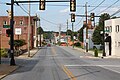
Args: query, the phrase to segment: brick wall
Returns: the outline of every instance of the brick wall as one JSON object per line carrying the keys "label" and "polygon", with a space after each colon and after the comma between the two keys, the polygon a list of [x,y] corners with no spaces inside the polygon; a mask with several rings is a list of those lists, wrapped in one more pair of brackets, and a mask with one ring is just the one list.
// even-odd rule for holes
{"label": "brick wall", "polygon": [[[27,42],[26,43],[28,43],[28,16],[15,16],[14,19],[15,23],[14,24],[14,40],[18,39],[18,35],[15,34],[15,29],[17,28],[21,28],[22,33],[23,34],[19,35],[19,39],[23,39]],[[8,28],[3,28],[3,25],[5,24],[3,24],[5,20],[7,23],[7,25],[10,25],[10,21],[8,17],[9,16],[0,16],[0,26],[2,33],[0,38],[1,40],[1,47],[4,48],[10,48],[9,43],[8,45],[10,38],[11,37],[6,37],[6,29]],[[30,48],[33,48],[33,37],[35,34],[34,35],[35,31],[34,33],[35,29],[35,24],[33,20],[34,16],[32,16],[31,19],[31,27],[29,27],[30,29]],[[25,49],[27,49],[28,45],[27,47],[27,44],[24,46],[20,48]],[[23,22],[23,24],[19,24],[22,22]]]}

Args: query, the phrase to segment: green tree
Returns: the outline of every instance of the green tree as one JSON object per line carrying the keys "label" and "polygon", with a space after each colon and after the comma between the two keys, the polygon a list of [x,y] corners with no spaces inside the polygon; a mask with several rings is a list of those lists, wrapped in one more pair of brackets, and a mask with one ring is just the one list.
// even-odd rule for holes
{"label": "green tree", "polygon": [[102,30],[103,32],[103,26],[104,28],[103,23],[104,21],[110,19],[110,15],[108,13],[104,13],[103,15],[102,13],[99,19],[99,23],[96,27],[93,34],[92,39],[92,40],[94,43],[95,44],[103,44],[103,39],[100,33]]}
{"label": "green tree", "polygon": [[81,42],[83,42],[83,31],[84,27],[83,27],[79,30],[78,31],[79,35],[78,36],[78,40]]}
{"label": "green tree", "polygon": [[69,28],[67,31],[68,35],[72,35],[72,32]]}
{"label": "green tree", "polygon": [[70,37],[71,35],[71,40],[73,40],[72,33],[73,32],[69,29],[68,28],[67,33]]}
{"label": "green tree", "polygon": [[43,27],[38,27],[37,30],[37,34],[43,34],[44,32],[42,28]]}
{"label": "green tree", "polygon": [[[24,39],[19,39],[21,40],[14,40],[14,44],[15,50],[18,50],[20,46],[21,48],[22,46],[27,44],[26,43]],[[9,40],[9,44],[10,46],[10,42]]]}

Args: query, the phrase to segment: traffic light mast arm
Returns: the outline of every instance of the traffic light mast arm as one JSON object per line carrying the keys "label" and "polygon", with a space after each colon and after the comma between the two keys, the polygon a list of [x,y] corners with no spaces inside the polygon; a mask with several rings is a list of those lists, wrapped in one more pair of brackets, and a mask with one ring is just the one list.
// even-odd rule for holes
{"label": "traffic light mast arm", "polygon": [[[76,15],[74,16],[82,17],[86,17],[86,15]],[[87,17],[91,17],[89,14]],[[101,17],[99,16],[93,16],[96,17]]]}
{"label": "traffic light mast arm", "polygon": [[[40,2],[40,1],[14,1],[14,3],[37,3]],[[71,2],[69,0],[67,1],[66,0],[56,0],[57,1],[51,0],[51,1],[45,1],[45,2]],[[7,4],[9,4],[8,2]],[[43,2],[41,1],[41,2]]]}

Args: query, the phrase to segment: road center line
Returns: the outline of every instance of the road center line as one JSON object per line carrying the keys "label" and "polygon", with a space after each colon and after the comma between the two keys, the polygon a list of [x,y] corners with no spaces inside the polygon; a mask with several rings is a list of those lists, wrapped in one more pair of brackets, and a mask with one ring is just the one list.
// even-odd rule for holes
{"label": "road center line", "polygon": [[75,76],[73,74],[66,66],[62,65],[62,68],[63,70],[67,75],[70,79],[71,80],[77,80]]}

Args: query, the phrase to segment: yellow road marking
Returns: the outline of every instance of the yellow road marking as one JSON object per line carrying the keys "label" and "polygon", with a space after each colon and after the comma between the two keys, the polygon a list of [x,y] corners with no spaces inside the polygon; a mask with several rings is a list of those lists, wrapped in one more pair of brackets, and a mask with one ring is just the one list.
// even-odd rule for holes
{"label": "yellow road marking", "polygon": [[71,80],[77,80],[77,79],[73,74],[67,67],[63,65],[62,68],[63,70],[67,75],[70,79]]}

